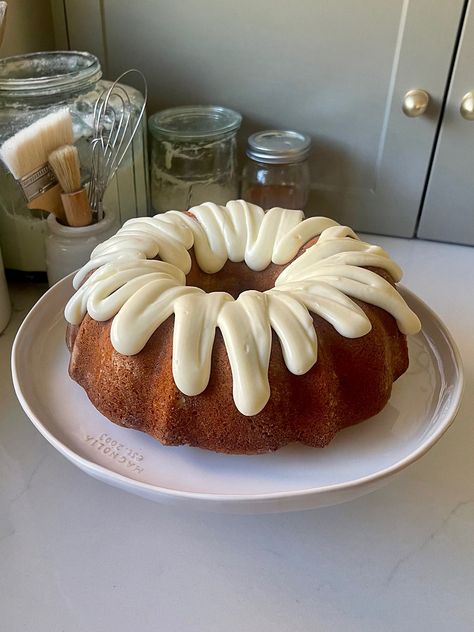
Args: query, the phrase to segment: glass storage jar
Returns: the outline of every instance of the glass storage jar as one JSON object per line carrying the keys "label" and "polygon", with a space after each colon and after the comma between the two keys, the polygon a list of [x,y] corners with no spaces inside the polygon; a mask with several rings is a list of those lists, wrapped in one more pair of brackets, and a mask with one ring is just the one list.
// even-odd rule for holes
{"label": "glass storage jar", "polygon": [[151,135],[151,194],[152,206],[156,212],[163,212],[171,209],[184,210],[206,201],[222,204],[238,196],[238,180],[236,146],[236,135],[241,123],[242,118],[240,114],[232,110],[217,106],[184,106],[160,111],[149,118],[149,128]]}
{"label": "glass storage jar", "polygon": [[[95,102],[104,89],[110,86],[111,82],[102,80],[99,60],[91,53],[71,51],[33,53],[0,59],[0,144],[15,133],[56,109],[67,106],[71,112],[75,142],[81,159],[81,172],[83,183],[88,181],[90,169],[90,143]],[[0,162],[0,244],[3,252],[5,267],[26,272],[46,271],[44,238],[46,233],[46,213],[28,209],[20,188]],[[111,213],[115,212],[120,222],[139,215],[146,215],[148,210],[148,176],[146,134],[146,123],[144,119],[130,148],[107,191],[104,203]],[[134,112],[138,115],[143,103],[143,97],[140,92],[130,86],[123,86],[129,95]]]}
{"label": "glass storage jar", "polygon": [[311,143],[309,136],[295,131],[275,130],[267,130],[253,134],[249,138],[246,152],[248,159],[243,169],[241,197],[247,201],[252,202],[267,210],[276,206],[285,208],[303,210],[308,200],[310,181],[308,159]]}

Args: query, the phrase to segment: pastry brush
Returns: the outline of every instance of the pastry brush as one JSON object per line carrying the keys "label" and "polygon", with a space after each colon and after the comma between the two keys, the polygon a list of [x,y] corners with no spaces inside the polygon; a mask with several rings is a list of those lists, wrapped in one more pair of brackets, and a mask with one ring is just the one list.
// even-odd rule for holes
{"label": "pastry brush", "polygon": [[5,30],[6,20],[7,6],[7,2],[5,1],[0,1],[0,47],[2,45]]}
{"label": "pastry brush", "polygon": [[65,145],[53,151],[49,156],[49,164],[57,178],[63,190],[61,198],[65,213],[67,222],[70,226],[77,227],[90,225],[92,218],[92,214],[86,191],[81,185],[79,154],[77,148],[73,145]]}
{"label": "pastry brush", "polygon": [[70,114],[68,109],[64,108],[47,115],[20,131],[3,143],[0,149],[0,157],[20,185],[27,201],[28,208],[44,210],[53,213],[63,222],[65,218],[60,196],[60,189],[57,180],[48,163],[48,157],[53,150],[63,145],[73,143],[72,123]]}

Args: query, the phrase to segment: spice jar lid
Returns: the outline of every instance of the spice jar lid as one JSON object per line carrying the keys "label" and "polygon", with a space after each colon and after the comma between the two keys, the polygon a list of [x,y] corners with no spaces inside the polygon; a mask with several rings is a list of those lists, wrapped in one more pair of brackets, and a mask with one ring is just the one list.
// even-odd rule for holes
{"label": "spice jar lid", "polygon": [[246,152],[247,156],[252,159],[257,161],[276,164],[287,164],[301,161],[306,159],[309,155],[311,144],[311,140],[309,136],[299,132],[287,130],[265,130],[251,135],[248,139],[248,146]]}
{"label": "spice jar lid", "polygon": [[183,106],[168,109],[155,113],[149,120],[149,128],[154,137],[181,140],[197,140],[214,139],[236,131],[240,126],[243,117],[236,111],[219,106]]}

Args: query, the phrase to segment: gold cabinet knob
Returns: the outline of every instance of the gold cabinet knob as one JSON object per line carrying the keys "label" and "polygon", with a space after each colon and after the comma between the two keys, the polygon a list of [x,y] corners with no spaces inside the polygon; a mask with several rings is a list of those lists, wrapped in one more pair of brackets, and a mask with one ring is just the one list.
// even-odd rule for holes
{"label": "gold cabinet knob", "polygon": [[474,91],[468,91],[461,100],[460,109],[461,116],[465,119],[469,121],[474,121]]}
{"label": "gold cabinet knob", "polygon": [[424,114],[427,109],[430,102],[430,97],[428,93],[421,89],[414,89],[407,92],[404,97],[402,108],[405,115],[409,117],[416,117]]}

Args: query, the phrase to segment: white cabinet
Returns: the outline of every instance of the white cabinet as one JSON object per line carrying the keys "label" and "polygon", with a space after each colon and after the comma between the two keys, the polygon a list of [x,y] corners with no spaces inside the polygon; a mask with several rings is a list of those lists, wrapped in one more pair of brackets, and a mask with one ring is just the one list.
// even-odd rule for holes
{"label": "white cabinet", "polygon": [[474,8],[472,0],[468,5],[452,75],[432,166],[427,183],[427,190],[420,221],[418,237],[474,245],[474,120],[465,117],[474,115],[469,113],[469,105],[474,106]]}
{"label": "white cabinet", "polygon": [[[311,214],[328,214],[361,230],[403,236],[414,236],[463,10],[463,0],[295,0],[240,0],[235,4],[218,0],[138,0],[130,2],[83,0],[54,1],[57,32],[74,48],[86,48],[99,55],[109,79],[131,66],[139,67],[147,76],[150,88],[149,113],[175,104],[214,103],[238,109],[246,120],[241,135],[243,147],[248,133],[265,128],[294,128],[310,133],[313,140]],[[407,117],[401,109],[405,93],[418,87],[431,95],[427,113],[415,118]]]}

